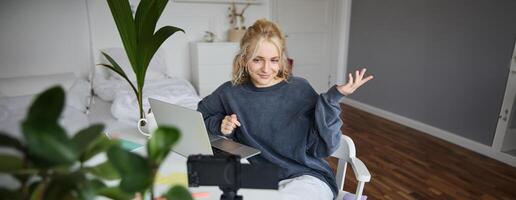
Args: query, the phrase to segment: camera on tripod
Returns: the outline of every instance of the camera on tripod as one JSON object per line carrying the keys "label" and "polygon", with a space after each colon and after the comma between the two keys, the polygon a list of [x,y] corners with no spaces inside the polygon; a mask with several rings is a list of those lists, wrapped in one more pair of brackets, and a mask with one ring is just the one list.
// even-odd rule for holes
{"label": "camera on tripod", "polygon": [[188,173],[188,182],[190,187],[209,186],[218,186],[224,192],[221,196],[221,200],[242,200],[243,197],[237,194],[238,189],[243,188],[266,189],[278,189],[279,171],[276,166],[268,164],[240,164],[240,157],[236,155],[220,156],[196,155],[192,155],[188,157],[187,165]]}

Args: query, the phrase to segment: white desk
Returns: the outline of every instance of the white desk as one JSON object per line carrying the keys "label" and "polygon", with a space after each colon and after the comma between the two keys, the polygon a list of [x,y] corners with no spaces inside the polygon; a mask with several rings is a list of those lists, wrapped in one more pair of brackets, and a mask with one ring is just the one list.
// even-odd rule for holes
{"label": "white desk", "polygon": [[[179,184],[188,187],[187,174],[187,165],[186,167],[187,158],[171,151],[158,170],[158,175],[155,181],[155,193],[159,195],[167,191],[171,186]],[[244,200],[274,200],[281,199],[277,190],[253,189],[239,189],[237,194],[243,196]],[[197,194],[204,197],[194,198],[198,200],[219,200],[222,193],[218,187],[214,186],[204,186],[200,187],[196,187],[188,188],[193,195]],[[116,138],[124,139],[139,144],[145,144],[146,140],[145,136],[140,134],[135,130],[125,129],[123,130],[113,131],[113,134],[108,134],[109,137],[113,135]],[[143,146],[132,151],[142,155],[146,155],[146,148]]]}

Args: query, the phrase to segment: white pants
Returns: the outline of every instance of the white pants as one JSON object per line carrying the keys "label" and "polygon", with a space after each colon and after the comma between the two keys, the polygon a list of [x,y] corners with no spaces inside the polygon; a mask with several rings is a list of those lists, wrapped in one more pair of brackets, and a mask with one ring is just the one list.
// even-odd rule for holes
{"label": "white pants", "polygon": [[303,175],[295,178],[287,179],[280,181],[278,185],[278,189],[280,194],[281,200],[333,200],[333,193],[329,186],[324,182],[317,178],[309,175]]}

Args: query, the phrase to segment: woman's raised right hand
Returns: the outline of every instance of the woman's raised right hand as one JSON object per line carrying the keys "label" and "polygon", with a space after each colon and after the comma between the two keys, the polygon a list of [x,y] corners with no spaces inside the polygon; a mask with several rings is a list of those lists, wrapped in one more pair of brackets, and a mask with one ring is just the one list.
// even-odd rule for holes
{"label": "woman's raised right hand", "polygon": [[222,121],[220,129],[223,134],[225,135],[229,135],[233,132],[236,127],[240,127],[241,125],[237,118],[236,114],[232,114],[232,115],[225,116],[225,117]]}

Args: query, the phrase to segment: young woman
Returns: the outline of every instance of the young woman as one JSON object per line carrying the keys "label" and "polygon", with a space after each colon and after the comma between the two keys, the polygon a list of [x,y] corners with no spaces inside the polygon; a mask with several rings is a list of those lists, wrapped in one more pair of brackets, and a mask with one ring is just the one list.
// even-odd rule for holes
{"label": "young woman", "polygon": [[240,50],[234,59],[233,65],[232,82],[226,82],[199,103],[198,109],[203,115],[207,128],[211,134],[217,134],[230,137],[239,142],[259,149],[262,153],[249,159],[250,163],[269,163],[278,166],[281,170],[281,180],[279,184],[279,192],[283,199],[333,199],[338,190],[332,170],[324,159],[332,154],[338,147],[340,140],[342,122],[339,116],[341,111],[339,102],[343,97],[352,93],[360,86],[373,78],[372,76],[364,77],[365,69],[355,72],[355,78],[350,73],[346,84],[333,86],[325,93],[318,95],[305,79],[290,76],[290,72],[287,66],[286,48],[284,35],[275,24],[263,19],[255,22],[246,32],[240,44]]}

